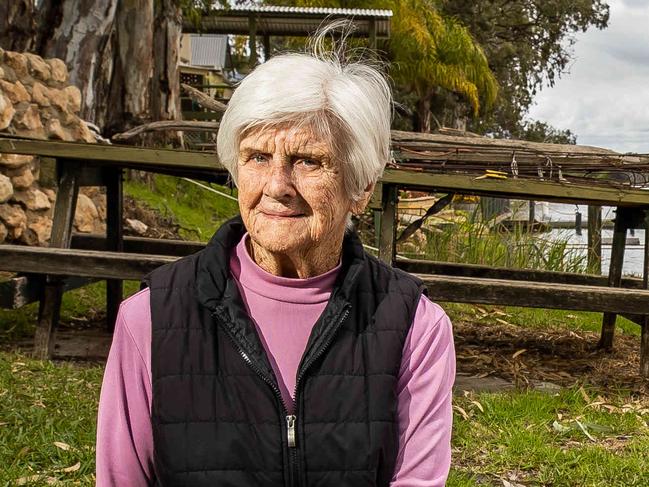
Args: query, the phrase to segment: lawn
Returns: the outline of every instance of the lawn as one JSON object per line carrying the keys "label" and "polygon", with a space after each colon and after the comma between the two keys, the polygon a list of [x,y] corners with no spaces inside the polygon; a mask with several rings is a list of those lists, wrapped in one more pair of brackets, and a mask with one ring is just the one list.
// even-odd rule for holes
{"label": "lawn", "polygon": [[[448,486],[649,486],[649,400],[634,387],[613,387],[604,381],[591,380],[591,376],[574,376],[569,356],[562,358],[567,375],[560,387],[544,392],[527,386],[527,381],[519,388],[496,393],[457,392],[454,404],[453,463]],[[102,363],[58,361],[44,362],[33,360],[12,345],[32,334],[37,308],[35,304],[17,310],[0,312],[0,485],[94,485],[95,423],[103,367]],[[555,356],[532,348],[534,344],[519,345],[508,337],[538,337],[542,342],[550,332],[553,338],[575,336],[574,343],[592,342],[600,325],[600,314],[498,307],[485,307],[444,303],[445,308],[456,325],[458,366],[473,373],[477,355],[468,352],[480,349],[487,362],[500,352],[503,358],[490,362],[490,367],[507,362],[533,377],[538,365]],[[216,226],[234,211],[233,202],[167,177],[155,178],[156,192],[151,192],[141,183],[128,183],[126,193],[178,219],[186,238],[206,240]],[[102,319],[104,283],[97,283],[65,294],[61,325],[73,327]],[[636,361],[639,327],[620,318],[619,335],[620,343]],[[585,344],[579,352],[575,349],[575,363],[610,364],[600,356],[591,355]],[[464,336],[470,330],[487,330],[500,341],[487,342],[487,335],[471,339]],[[138,283],[126,283],[126,294],[136,292]]]}

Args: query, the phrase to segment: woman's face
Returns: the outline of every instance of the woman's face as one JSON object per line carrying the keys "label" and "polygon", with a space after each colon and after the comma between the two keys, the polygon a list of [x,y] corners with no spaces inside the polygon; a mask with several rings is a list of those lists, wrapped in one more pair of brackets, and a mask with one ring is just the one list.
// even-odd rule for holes
{"label": "woman's face", "polygon": [[280,127],[272,129],[254,130],[242,139],[239,148],[238,173],[238,200],[243,221],[253,240],[260,246],[269,252],[285,254],[305,253],[328,243],[338,244],[344,232],[347,215],[356,206],[345,192],[341,164],[333,155],[328,142],[317,138],[309,128]]}

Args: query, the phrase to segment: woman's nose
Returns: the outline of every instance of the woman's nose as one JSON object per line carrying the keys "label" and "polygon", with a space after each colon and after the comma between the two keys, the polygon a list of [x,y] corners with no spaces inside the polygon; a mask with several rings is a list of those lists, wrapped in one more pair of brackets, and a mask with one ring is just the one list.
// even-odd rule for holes
{"label": "woman's nose", "polygon": [[292,172],[292,166],[289,164],[274,163],[270,165],[264,192],[268,196],[274,199],[279,200],[287,198],[292,198],[297,194],[293,183]]}

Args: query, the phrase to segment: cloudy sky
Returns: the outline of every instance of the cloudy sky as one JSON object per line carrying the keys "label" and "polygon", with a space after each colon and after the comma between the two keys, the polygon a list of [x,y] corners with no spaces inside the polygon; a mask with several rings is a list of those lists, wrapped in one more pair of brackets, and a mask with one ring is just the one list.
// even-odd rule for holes
{"label": "cloudy sky", "polygon": [[600,30],[592,29],[578,36],[574,48],[574,61],[570,68],[552,88],[546,88],[538,94],[535,105],[530,112],[530,118],[543,120],[559,128],[572,130],[578,137],[578,144],[602,146],[616,150],[649,153],[649,0],[609,0],[611,14],[608,29]]}

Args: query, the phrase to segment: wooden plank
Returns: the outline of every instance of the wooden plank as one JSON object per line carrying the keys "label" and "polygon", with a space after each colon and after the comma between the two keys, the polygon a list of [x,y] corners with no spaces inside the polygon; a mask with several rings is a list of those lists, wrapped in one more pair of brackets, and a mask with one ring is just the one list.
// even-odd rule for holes
{"label": "wooden plank", "polygon": [[218,162],[216,154],[206,152],[144,148],[103,144],[93,144],[31,139],[0,136],[0,153],[26,154],[68,159],[72,161],[92,162],[105,165],[114,165],[142,170],[147,170],[152,168],[187,169],[206,171],[226,171]]}
{"label": "wooden plank", "polygon": [[417,274],[427,286],[431,299],[441,301],[514,306],[585,311],[628,313],[633,313],[640,309],[649,309],[649,291],[589,286],[578,286],[562,284],[527,282],[477,278],[440,276]]}
{"label": "wooden plank", "polygon": [[[464,277],[417,274],[428,286],[430,296],[435,300],[474,303],[591,311],[606,311],[631,314],[649,307],[649,291],[643,290],[517,281]],[[43,272],[61,275],[77,275],[100,278],[140,279],[147,273],[161,265],[175,261],[177,257],[63,249],[53,249],[8,245],[2,245],[0,249],[0,266],[4,270],[26,269],[30,272]]]}
{"label": "wooden plank", "polygon": [[[626,235],[631,217],[631,211],[617,207],[616,214],[613,241],[611,252],[611,259],[609,269],[608,285],[612,287],[619,287],[621,282],[626,242]],[[616,317],[616,313],[606,312],[603,317],[601,334],[598,347],[607,350],[611,350],[613,345]]]}
{"label": "wooden plank", "polygon": [[467,148],[486,147],[508,151],[509,159],[511,159],[511,151],[517,151],[517,159],[520,152],[530,152],[558,156],[556,155],[612,156],[620,155],[613,150],[596,147],[580,145],[543,143],[509,139],[496,139],[488,137],[474,136],[462,136],[427,133],[410,132],[394,130],[390,133],[393,145],[409,144],[432,148],[437,147],[445,148],[454,147],[463,147]]}
{"label": "wooden plank", "polygon": [[382,210],[380,220],[379,251],[379,259],[392,266],[396,252],[396,223],[398,195],[398,189],[396,185],[383,184]]}
{"label": "wooden plank", "polygon": [[590,205],[588,207],[588,244],[587,266],[590,273],[601,274],[602,252],[602,206]]}
{"label": "wooden plank", "polygon": [[617,188],[613,187],[566,183],[525,179],[494,179],[488,178],[476,180],[474,175],[460,174],[446,174],[400,169],[386,168],[381,181],[386,184],[390,183],[409,188],[439,192],[456,192],[462,194],[471,194],[483,196],[501,196],[505,195],[519,199],[542,201],[553,201],[571,203],[592,204],[606,206],[636,206],[649,205],[649,191],[638,189]]}
{"label": "wooden plank", "polygon": [[[640,375],[645,378],[649,378],[649,308],[642,322],[640,353]],[[644,210],[644,236],[645,240],[644,245],[643,276],[643,289],[649,289],[649,210]]]}
{"label": "wooden plank", "polygon": [[[70,243],[73,221],[79,188],[76,167],[61,159],[58,164],[59,181],[53,216],[53,221],[49,247],[68,248]],[[63,289],[62,282],[56,277],[48,276],[40,303],[38,318],[34,340],[34,356],[39,359],[46,359],[52,356],[54,344],[54,335],[59,318]],[[31,272],[25,269],[12,269],[16,271]],[[41,273],[40,269],[34,272]]]}
{"label": "wooden plank", "polygon": [[[206,244],[202,242],[195,241],[173,240],[129,236],[123,237],[123,251],[130,253],[142,253],[154,255],[183,256],[194,253],[204,248]],[[75,249],[90,250],[109,250],[105,236],[96,234],[74,234],[72,240],[71,248]]]}
{"label": "wooden plank", "polygon": [[[432,274],[450,276],[507,280],[528,281],[575,285],[608,286],[608,276],[588,274],[580,274],[554,271],[500,268],[482,265],[453,263],[419,260],[404,259],[397,257],[396,267],[411,273]],[[632,289],[643,289],[642,279],[626,277],[621,280],[621,287]]]}
{"label": "wooden plank", "polygon": [[161,265],[178,260],[176,256],[155,256],[117,252],[31,247],[12,245],[1,245],[0,250],[0,270],[14,272],[21,271],[29,273],[38,273],[62,276],[79,276],[106,279],[139,280],[149,272]]}

